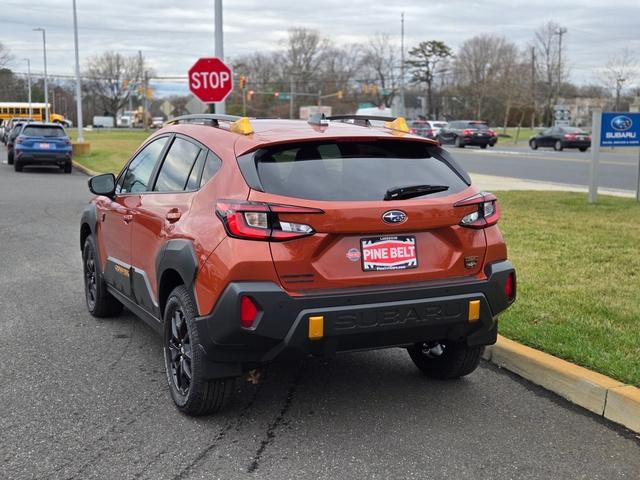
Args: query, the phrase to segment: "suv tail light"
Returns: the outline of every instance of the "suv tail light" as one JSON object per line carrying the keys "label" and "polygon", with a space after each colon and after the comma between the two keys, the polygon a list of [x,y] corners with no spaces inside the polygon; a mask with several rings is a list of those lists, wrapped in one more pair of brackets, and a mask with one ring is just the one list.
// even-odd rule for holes
{"label": "suv tail light", "polygon": [[576,139],[576,135],[574,134],[565,134],[564,137],[564,139],[569,140],[574,140]]}
{"label": "suv tail light", "polygon": [[469,136],[473,135],[473,130],[469,129],[465,129],[463,132],[464,137],[465,136]]}
{"label": "suv tail light", "polygon": [[254,202],[231,200],[218,200],[216,208],[216,214],[221,220],[229,236],[236,238],[261,241],[285,241],[305,237],[315,233],[312,227],[305,224],[280,220],[279,214],[306,214],[325,213],[321,210],[312,208]]}
{"label": "suv tail light", "polygon": [[500,215],[499,205],[496,196],[487,192],[482,192],[460,201],[453,205],[456,207],[475,205],[477,209],[467,214],[461,219],[460,224],[463,227],[479,229],[494,225],[498,222]]}

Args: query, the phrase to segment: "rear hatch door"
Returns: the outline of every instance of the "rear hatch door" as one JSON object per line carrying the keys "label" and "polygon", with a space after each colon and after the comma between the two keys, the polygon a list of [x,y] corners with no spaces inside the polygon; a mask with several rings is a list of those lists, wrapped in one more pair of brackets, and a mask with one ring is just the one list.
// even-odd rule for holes
{"label": "rear hatch door", "polygon": [[[466,174],[441,148],[426,143],[395,140],[327,141],[279,146],[254,153],[254,163],[261,185],[254,185],[248,200],[313,208],[320,212],[279,213],[278,220],[312,226],[315,234],[302,238],[270,244],[273,261],[283,287],[292,291],[301,291],[381,285],[434,280],[442,280],[479,274],[486,248],[484,232],[459,226],[461,218],[468,213],[469,208],[454,207],[454,203],[475,193]],[[442,191],[413,197],[383,200],[389,192],[398,192],[398,187],[417,186],[442,187]]]}

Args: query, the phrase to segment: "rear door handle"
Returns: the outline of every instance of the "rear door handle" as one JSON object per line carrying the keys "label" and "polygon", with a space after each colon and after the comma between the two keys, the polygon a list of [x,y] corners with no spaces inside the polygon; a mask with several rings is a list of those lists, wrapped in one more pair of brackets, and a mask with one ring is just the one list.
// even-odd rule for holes
{"label": "rear door handle", "polygon": [[123,221],[128,224],[129,223],[133,220],[133,215],[131,214],[130,214],[123,215]]}
{"label": "rear door handle", "polygon": [[173,209],[172,209],[167,212],[165,217],[168,222],[173,223],[177,222],[181,217],[181,211],[175,208]]}

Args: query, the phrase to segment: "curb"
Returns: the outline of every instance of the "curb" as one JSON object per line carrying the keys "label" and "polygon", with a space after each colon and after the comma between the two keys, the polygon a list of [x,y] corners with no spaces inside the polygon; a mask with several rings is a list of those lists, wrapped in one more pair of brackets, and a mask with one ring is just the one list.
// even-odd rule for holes
{"label": "curb", "polygon": [[101,174],[88,168],[74,160],[72,160],[73,167],[86,175],[91,176],[95,176]]}
{"label": "curb", "polygon": [[511,340],[499,335],[496,344],[486,348],[483,358],[567,399],[571,402],[612,421],[622,425],[635,432],[640,434],[640,389],[613,379]]}

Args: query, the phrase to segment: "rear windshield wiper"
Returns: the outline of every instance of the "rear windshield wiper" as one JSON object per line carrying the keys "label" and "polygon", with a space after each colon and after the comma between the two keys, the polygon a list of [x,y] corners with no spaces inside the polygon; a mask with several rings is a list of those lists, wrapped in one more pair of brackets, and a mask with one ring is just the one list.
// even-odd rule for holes
{"label": "rear windshield wiper", "polygon": [[383,200],[395,200],[408,199],[412,198],[436,193],[445,191],[449,189],[449,186],[441,185],[414,185],[416,186],[395,187],[388,189]]}

